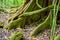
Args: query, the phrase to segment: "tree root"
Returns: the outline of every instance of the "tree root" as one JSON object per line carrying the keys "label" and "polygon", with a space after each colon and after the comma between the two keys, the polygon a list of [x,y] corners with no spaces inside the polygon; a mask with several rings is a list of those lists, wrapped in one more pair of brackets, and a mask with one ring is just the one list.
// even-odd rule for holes
{"label": "tree root", "polygon": [[30,1],[26,4],[23,4],[13,16],[7,20],[8,23],[13,20],[19,15],[23,13],[24,11],[25,10],[29,7],[32,2],[32,0]]}
{"label": "tree root", "polygon": [[38,14],[44,11],[46,11],[52,8],[54,6],[52,5],[48,6],[48,7],[37,10],[30,12],[25,12],[25,13],[20,15],[19,17],[24,16],[30,16],[38,13]]}
{"label": "tree root", "polygon": [[[31,21],[35,21],[38,20],[40,18],[40,13],[47,10],[53,7],[53,5],[51,5],[45,8],[43,8],[39,10],[33,11],[30,9],[31,8],[31,6],[34,7],[31,5],[36,4],[34,3],[36,0],[31,0],[30,2],[28,2],[28,4],[25,7],[23,7],[21,9],[19,9],[19,11],[18,11],[14,14],[15,15],[8,20],[8,24],[3,28],[12,29],[17,27],[17,25],[20,25],[21,28],[21,25],[24,26],[27,23],[31,22]],[[17,16],[20,16],[15,21],[14,18],[16,18]],[[32,12],[29,12],[29,8]],[[23,14],[19,14],[23,12]],[[22,20],[24,21],[21,23]],[[21,11],[23,9],[23,11]],[[18,24],[19,22],[20,24]],[[28,17],[30,17],[28,18]],[[20,19],[20,18],[22,18]],[[21,20],[21,19],[23,19]],[[21,11],[21,12],[20,11]],[[23,12],[24,11],[24,12]],[[17,14],[18,13],[18,14]],[[23,17],[23,18],[22,17]],[[18,21],[19,20],[19,21]]]}
{"label": "tree root", "polygon": [[[20,15],[19,18],[13,21],[10,22],[9,24],[7,24],[4,28],[6,28],[6,29],[12,29],[17,27],[17,25],[20,25],[20,27],[23,26],[26,24],[26,21],[28,23],[32,21],[35,21],[39,19],[39,16],[38,16],[39,14],[36,14],[48,9],[48,8],[51,8],[52,6],[49,6],[49,7],[44,8],[40,10],[34,11],[33,12],[28,12]],[[34,15],[34,16],[33,16]],[[35,15],[36,15],[36,16]],[[35,16],[35,17],[34,17]],[[23,22],[22,22],[23,21]]]}
{"label": "tree root", "polygon": [[38,0],[36,0],[36,3],[39,8],[43,8],[41,7],[43,6],[39,5]]}
{"label": "tree root", "polygon": [[[38,33],[41,32],[41,30],[45,29],[45,28],[50,28],[46,26],[50,26],[51,29],[51,22],[52,22],[51,16],[52,17],[52,13],[50,12],[50,14],[48,16],[45,21],[39,25],[38,25],[38,27],[34,30],[33,31],[30,36],[34,36],[37,35]],[[58,12],[58,8],[59,6],[57,6],[57,8],[56,8],[57,10],[54,11],[54,12],[56,11],[56,13],[55,14],[53,14],[54,15],[55,20],[57,19],[55,17],[57,17],[56,15],[57,15]],[[56,24],[54,24],[54,26],[53,27],[55,27]],[[54,22],[55,23],[56,21]],[[54,6],[55,7],[55,6]],[[56,14],[56,15],[55,15]]]}
{"label": "tree root", "polygon": [[22,18],[18,18],[17,20],[12,21],[3,28],[10,29],[17,28],[18,25],[22,26],[25,25],[25,21],[23,20],[26,20]]}
{"label": "tree root", "polygon": [[[17,16],[21,15],[21,13],[25,14],[25,12],[27,12],[32,11],[33,7],[34,7],[35,3],[36,0],[32,0],[29,2],[24,6],[21,6],[23,7],[18,10],[20,11],[18,11],[10,18],[9,18],[7,22],[9,23],[10,21],[15,19]],[[45,9],[50,9],[50,7],[46,7]],[[45,8],[41,9],[43,12],[44,9]],[[37,11],[38,11],[38,10],[37,9]],[[29,14],[29,13],[28,12],[28,14]]]}
{"label": "tree root", "polygon": [[50,23],[50,19],[51,13],[50,13],[44,22],[38,25],[38,27],[34,30],[33,31],[30,36],[35,36],[36,35],[41,31],[46,28],[50,28],[48,27]]}

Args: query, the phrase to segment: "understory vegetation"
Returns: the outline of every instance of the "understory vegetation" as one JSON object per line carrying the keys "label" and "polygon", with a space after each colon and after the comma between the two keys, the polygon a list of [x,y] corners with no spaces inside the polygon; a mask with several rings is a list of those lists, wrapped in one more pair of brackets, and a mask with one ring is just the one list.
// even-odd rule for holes
{"label": "understory vegetation", "polygon": [[[29,37],[33,37],[39,34],[39,33],[42,32],[44,29],[49,28],[51,29],[51,35],[50,35],[50,40],[60,40],[60,35],[58,35],[55,37],[55,32],[56,32],[57,25],[59,24],[60,21],[58,19],[60,19],[59,16],[60,14],[59,14],[59,11],[60,11],[60,0],[0,0],[0,10],[3,11],[4,13],[9,13],[9,11],[7,11],[8,9],[12,9],[13,7],[15,10],[10,18],[8,18],[8,20],[6,21],[7,24],[6,25],[3,25],[3,23],[2,22],[0,22],[0,26],[3,26],[4,29],[11,30],[11,29],[16,29],[16,28],[24,29],[25,25],[33,23],[40,21],[39,23],[38,26],[36,26],[36,28],[35,27],[31,34],[29,35]],[[16,32],[11,36],[11,38],[8,39],[8,40],[22,40],[23,39],[23,33],[22,32]],[[10,15],[12,12],[10,12]],[[59,14],[59,15],[58,15]],[[41,21],[40,20],[41,20]]]}

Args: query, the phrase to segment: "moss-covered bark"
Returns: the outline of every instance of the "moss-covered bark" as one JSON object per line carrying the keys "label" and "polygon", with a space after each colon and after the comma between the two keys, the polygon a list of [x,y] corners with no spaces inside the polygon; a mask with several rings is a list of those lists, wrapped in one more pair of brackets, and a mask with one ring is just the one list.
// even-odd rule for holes
{"label": "moss-covered bark", "polygon": [[17,28],[19,24],[21,27],[24,23],[23,19],[24,20],[23,18],[19,18],[19,19],[12,21],[3,28],[10,29]]}

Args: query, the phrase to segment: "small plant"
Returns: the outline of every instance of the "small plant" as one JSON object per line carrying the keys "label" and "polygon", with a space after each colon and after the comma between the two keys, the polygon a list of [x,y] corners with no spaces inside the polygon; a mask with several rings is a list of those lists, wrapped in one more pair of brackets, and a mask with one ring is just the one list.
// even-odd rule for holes
{"label": "small plant", "polygon": [[11,40],[21,40],[23,37],[23,33],[19,32],[17,32],[13,33],[13,35],[8,39]]}
{"label": "small plant", "polygon": [[[19,7],[15,13],[15,14],[13,14],[13,16],[7,20],[7,22],[8,24],[6,26],[3,27],[10,30],[10,29],[14,29],[20,27],[20,28],[24,28],[24,27],[26,24],[34,23],[35,22],[40,20],[42,20],[42,22],[40,22],[40,24],[35,28],[29,36],[32,37],[32,36],[35,36],[40,33],[43,30],[47,28],[51,28],[51,36],[50,36],[50,40],[54,40],[54,35],[56,30],[57,22],[56,22],[57,21],[57,17],[58,15],[57,14],[58,14],[58,12],[60,9],[59,8],[60,8],[60,0],[52,0],[52,1],[50,0],[47,1],[47,0],[7,0],[5,1],[5,0],[1,0],[0,2],[4,2],[2,3],[3,4],[3,6],[0,6],[0,7],[5,8],[7,6],[8,8],[15,8],[15,7]],[[19,40],[20,37],[23,38],[20,36],[17,37],[15,35],[18,35],[18,33],[15,33],[14,36],[11,37],[9,40]],[[42,20],[43,18],[44,20]],[[57,40],[57,38],[55,40]],[[10,4],[11,1],[11,4]],[[45,16],[45,19],[44,19]],[[47,3],[47,2],[49,2]],[[21,2],[21,3],[20,2]],[[20,34],[20,33],[19,33]],[[16,38],[15,38],[16,37]],[[58,39],[59,39],[59,38]]]}

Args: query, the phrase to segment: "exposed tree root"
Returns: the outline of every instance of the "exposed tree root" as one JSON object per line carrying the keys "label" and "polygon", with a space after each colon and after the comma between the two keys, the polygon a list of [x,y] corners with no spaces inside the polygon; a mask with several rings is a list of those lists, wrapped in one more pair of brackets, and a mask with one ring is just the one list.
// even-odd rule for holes
{"label": "exposed tree root", "polygon": [[43,8],[42,7],[38,2],[38,0],[36,0],[36,3],[39,8]]}
{"label": "exposed tree root", "polygon": [[52,5],[49,6],[45,8],[39,9],[41,10],[36,10],[31,12],[27,12],[23,14],[20,15],[20,17],[23,16],[28,16],[40,13],[44,11],[46,11],[52,8],[54,6]]}
{"label": "exposed tree root", "polygon": [[23,4],[13,16],[6,21],[9,22],[13,20],[15,19],[13,18],[15,18],[19,15],[23,13],[24,10],[27,10],[25,9],[29,7],[33,0],[29,1],[27,4]]}
{"label": "exposed tree root", "polygon": [[[17,25],[20,25],[20,27],[25,25],[27,21],[27,23],[28,23],[32,21],[35,21],[39,19],[39,16],[37,15],[41,14],[39,13],[45,10],[47,10],[52,7],[52,5],[45,8],[40,9],[42,10],[38,10],[31,12],[27,12],[23,14],[20,15],[19,18],[13,21],[12,21],[3,28],[12,29],[17,27]],[[34,14],[35,17],[33,17]],[[40,14],[37,14],[38,13]],[[26,18],[26,19],[25,20],[25,18]],[[23,22],[22,23],[22,21],[23,21]]]}
{"label": "exposed tree root", "polygon": [[46,28],[50,28],[48,27],[50,23],[50,19],[51,13],[50,13],[43,23],[39,24],[38,27],[34,30],[33,31],[30,36],[32,36],[36,35],[41,31]]}
{"label": "exposed tree root", "polygon": [[50,18],[52,18],[51,21],[51,36],[50,40],[54,40],[55,34],[57,23],[56,24],[57,18],[58,11],[59,3],[60,3],[59,1],[57,5],[57,1],[54,0],[54,2],[53,0],[54,4],[53,2],[54,6],[53,10],[51,10],[52,17]]}
{"label": "exposed tree root", "polygon": [[[38,27],[32,32],[30,36],[34,36],[37,35],[42,30],[46,28],[50,28],[46,26],[48,26],[51,25],[51,22],[52,22],[51,16],[52,17],[51,15],[54,15],[53,18],[54,19],[53,22],[56,23],[56,18],[55,17],[57,17],[57,13],[58,13],[58,7],[59,7],[59,4],[58,4],[57,8],[55,8],[55,10],[52,13],[50,13],[44,22],[39,25],[38,25]],[[56,24],[53,25],[54,28]],[[52,13],[55,13],[55,14],[52,14]],[[55,7],[55,6],[54,6]],[[56,12],[55,12],[56,11]],[[55,19],[54,18],[55,18]],[[55,21],[54,20],[55,20]],[[51,26],[50,27],[51,27]]]}
{"label": "exposed tree root", "polygon": [[7,25],[3,28],[10,29],[17,28],[18,25],[22,26],[24,23],[23,19],[24,20],[23,18],[19,18],[19,19],[12,21]]}
{"label": "exposed tree root", "polygon": [[35,3],[36,0],[31,0],[31,1],[27,3],[27,4],[22,6],[22,8],[18,9],[20,10],[16,12],[12,17],[8,19],[8,23],[9,22],[14,19],[19,15],[22,13],[24,14],[26,12],[32,11],[33,7],[34,7]]}
{"label": "exposed tree root", "polygon": [[[49,1],[49,3],[45,2],[48,1],[48,0],[24,0],[27,2],[23,2],[25,3],[16,11],[18,12],[15,12],[15,13],[12,17],[7,20],[7,24],[8,23],[4,28],[9,29],[14,29],[19,27],[23,27],[22,28],[27,24],[29,24],[37,21],[41,19],[40,18],[42,18],[46,16],[46,12],[47,14],[50,10],[50,12],[45,20],[34,29],[30,36],[34,36],[38,34],[40,32],[46,28],[51,28],[52,27],[51,40],[54,40],[54,36],[56,25],[57,14],[60,9],[59,8],[60,3],[58,2],[57,1],[57,0],[53,0],[53,4],[51,6]],[[22,37],[23,39],[23,34],[24,33],[16,32],[12,35],[12,37],[8,39],[10,40],[21,40]],[[56,37],[55,40],[60,40],[60,35]],[[2,23],[0,23],[0,26],[2,26]],[[41,14],[42,12],[43,16]],[[59,2],[60,0],[58,0]],[[52,0],[49,0],[50,1]],[[39,1],[40,1],[40,2],[39,3]],[[46,5],[46,3],[47,3],[47,4]],[[49,4],[49,5],[48,6],[48,4]],[[45,14],[44,15],[44,13],[45,13]],[[41,16],[42,16],[43,17],[41,17]]]}

